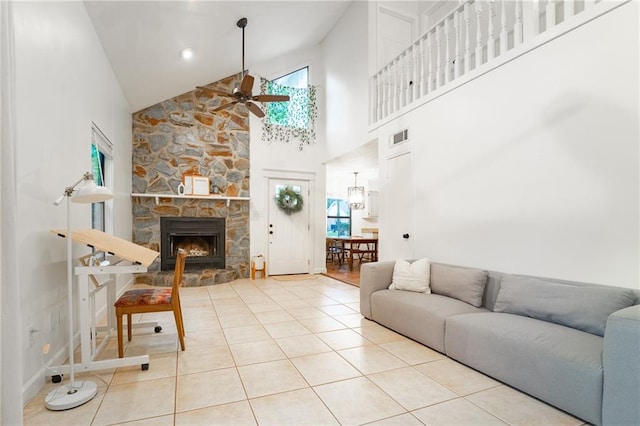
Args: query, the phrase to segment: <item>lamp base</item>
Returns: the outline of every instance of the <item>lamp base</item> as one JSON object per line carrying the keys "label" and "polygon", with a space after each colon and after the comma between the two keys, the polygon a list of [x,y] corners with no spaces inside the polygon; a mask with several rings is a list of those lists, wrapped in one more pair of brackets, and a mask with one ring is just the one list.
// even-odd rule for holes
{"label": "lamp base", "polygon": [[90,381],[77,381],[73,387],[69,384],[58,387],[50,392],[45,399],[45,406],[47,409],[55,411],[71,409],[81,405],[89,401],[97,395],[97,383]]}

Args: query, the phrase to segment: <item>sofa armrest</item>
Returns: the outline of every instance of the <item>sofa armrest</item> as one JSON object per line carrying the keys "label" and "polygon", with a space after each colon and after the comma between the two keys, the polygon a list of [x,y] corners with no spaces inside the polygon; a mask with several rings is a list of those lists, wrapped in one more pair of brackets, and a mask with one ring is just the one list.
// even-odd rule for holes
{"label": "sofa armrest", "polygon": [[379,262],[366,263],[361,266],[360,275],[360,312],[366,319],[371,319],[371,311],[370,296],[376,291],[388,288],[392,281],[393,271],[395,265],[395,261],[385,261]]}
{"label": "sofa armrest", "polygon": [[617,311],[610,315],[607,321],[604,338],[603,361],[604,375],[602,421],[602,425],[640,425],[640,304]]}

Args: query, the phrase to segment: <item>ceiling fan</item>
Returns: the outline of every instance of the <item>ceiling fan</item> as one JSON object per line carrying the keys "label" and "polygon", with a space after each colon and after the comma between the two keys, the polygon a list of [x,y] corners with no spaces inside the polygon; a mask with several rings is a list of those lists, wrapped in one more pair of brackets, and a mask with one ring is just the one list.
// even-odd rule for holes
{"label": "ceiling fan", "polygon": [[252,90],[254,82],[254,77],[245,73],[244,54],[244,30],[247,24],[247,18],[241,18],[236,24],[242,31],[242,80],[240,86],[235,88],[231,94],[222,93],[206,87],[198,86],[196,88],[212,94],[230,97],[236,99],[212,110],[211,112],[215,112],[229,108],[238,103],[242,103],[255,115],[260,118],[264,117],[265,115],[261,108],[251,101],[264,102],[280,102],[289,101],[290,97],[287,95],[253,95]]}

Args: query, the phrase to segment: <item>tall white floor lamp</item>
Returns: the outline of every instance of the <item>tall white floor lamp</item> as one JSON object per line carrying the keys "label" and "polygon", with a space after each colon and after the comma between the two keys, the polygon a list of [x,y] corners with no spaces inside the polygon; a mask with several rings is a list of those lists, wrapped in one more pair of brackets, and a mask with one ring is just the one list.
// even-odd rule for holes
{"label": "tall white floor lamp", "polygon": [[73,262],[70,216],[70,201],[77,203],[93,203],[106,201],[113,198],[112,192],[106,187],[96,185],[92,173],[86,172],[79,181],[65,188],[63,195],[53,202],[58,207],[66,197],[66,215],[67,229],[66,238],[67,260],[67,288],[68,318],[70,377],[69,383],[52,390],[45,399],[45,407],[51,410],[64,410],[77,407],[91,400],[97,393],[97,383],[86,380],[76,382],[74,374],[74,344],[73,297]]}

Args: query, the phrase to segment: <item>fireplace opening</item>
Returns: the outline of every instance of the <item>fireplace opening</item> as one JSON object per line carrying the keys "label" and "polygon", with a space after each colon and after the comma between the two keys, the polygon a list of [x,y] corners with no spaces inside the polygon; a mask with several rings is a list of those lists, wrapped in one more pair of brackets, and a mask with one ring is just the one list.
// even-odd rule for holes
{"label": "fireplace opening", "polygon": [[166,271],[174,269],[178,249],[184,249],[187,253],[186,268],[192,269],[206,267],[220,269],[225,269],[225,218],[220,218],[160,217],[161,245],[161,270]]}

